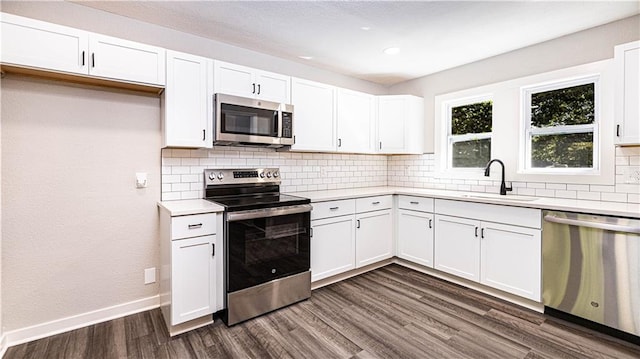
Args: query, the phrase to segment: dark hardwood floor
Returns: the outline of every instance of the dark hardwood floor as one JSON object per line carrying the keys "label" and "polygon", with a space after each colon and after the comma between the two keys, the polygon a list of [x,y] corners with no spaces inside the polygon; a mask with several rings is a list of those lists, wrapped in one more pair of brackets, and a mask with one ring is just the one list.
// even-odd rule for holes
{"label": "dark hardwood floor", "polygon": [[442,281],[397,265],[391,265],[314,291],[311,299],[229,328],[217,320],[214,324],[169,339],[159,309],[133,315],[9,348],[4,358],[299,358],[527,358],[640,358],[640,347],[587,329],[522,308],[465,288]]}

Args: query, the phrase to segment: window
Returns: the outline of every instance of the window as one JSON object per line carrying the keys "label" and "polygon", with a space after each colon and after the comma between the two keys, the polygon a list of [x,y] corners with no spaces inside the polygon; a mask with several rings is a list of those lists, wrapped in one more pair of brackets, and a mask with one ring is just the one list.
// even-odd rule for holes
{"label": "window", "polygon": [[566,172],[592,170],[597,169],[597,95],[598,84],[596,76],[582,79],[557,83],[549,85],[524,89],[525,149],[524,158],[525,170],[544,172]]}
{"label": "window", "polygon": [[448,168],[484,168],[489,161],[491,157],[492,107],[492,101],[486,98],[478,98],[468,101],[453,103],[448,106],[448,115],[449,119],[448,134]]}

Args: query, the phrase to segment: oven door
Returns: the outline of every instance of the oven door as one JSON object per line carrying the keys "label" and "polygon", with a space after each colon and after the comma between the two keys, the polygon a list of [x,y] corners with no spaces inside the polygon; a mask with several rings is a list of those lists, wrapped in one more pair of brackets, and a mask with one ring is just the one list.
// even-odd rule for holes
{"label": "oven door", "polygon": [[279,145],[281,144],[281,113],[280,109],[281,105],[277,103],[246,98],[221,94],[216,94],[215,102],[216,100],[215,124],[216,130],[215,141],[219,143],[237,143]]}
{"label": "oven door", "polygon": [[310,217],[311,205],[293,206],[227,213],[227,293],[233,292],[277,279],[304,272],[310,270]]}

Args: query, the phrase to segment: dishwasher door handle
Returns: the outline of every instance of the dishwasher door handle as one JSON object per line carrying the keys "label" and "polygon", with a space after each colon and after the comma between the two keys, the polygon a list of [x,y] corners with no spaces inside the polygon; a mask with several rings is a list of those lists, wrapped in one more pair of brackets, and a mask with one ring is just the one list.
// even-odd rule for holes
{"label": "dishwasher door handle", "polygon": [[619,232],[627,233],[640,234],[640,226],[628,226],[612,224],[579,220],[566,218],[557,217],[552,215],[545,215],[544,220],[548,222],[584,227]]}

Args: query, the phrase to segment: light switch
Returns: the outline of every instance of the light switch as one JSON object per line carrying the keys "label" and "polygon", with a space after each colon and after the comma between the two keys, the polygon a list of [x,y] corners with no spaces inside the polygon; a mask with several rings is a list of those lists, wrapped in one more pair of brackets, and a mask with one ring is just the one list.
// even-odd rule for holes
{"label": "light switch", "polygon": [[147,173],[145,172],[138,172],[140,173],[136,173],[136,188],[146,188],[147,186]]}
{"label": "light switch", "polygon": [[156,268],[154,267],[150,268],[148,268],[144,270],[144,283],[146,284],[150,284],[155,282],[156,280]]}

